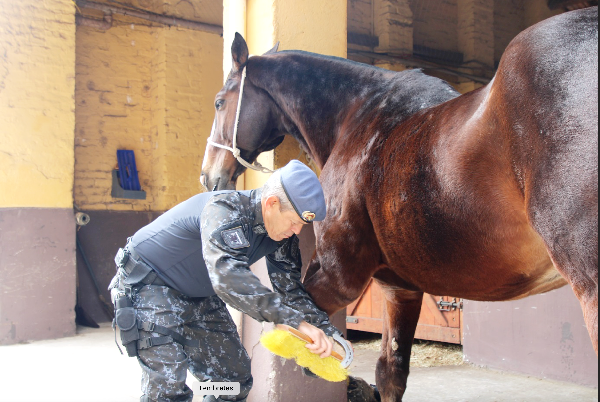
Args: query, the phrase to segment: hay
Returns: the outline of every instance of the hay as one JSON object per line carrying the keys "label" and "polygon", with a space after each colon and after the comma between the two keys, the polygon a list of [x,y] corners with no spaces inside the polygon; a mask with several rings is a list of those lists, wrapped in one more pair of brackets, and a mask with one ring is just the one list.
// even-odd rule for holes
{"label": "hay", "polygon": [[[411,367],[429,367],[452,366],[458,366],[463,364],[463,353],[461,345],[455,345],[436,342],[424,341],[416,340],[412,350],[411,359]],[[363,350],[380,351],[382,342],[380,337],[373,339],[364,339],[353,343],[355,350]]]}

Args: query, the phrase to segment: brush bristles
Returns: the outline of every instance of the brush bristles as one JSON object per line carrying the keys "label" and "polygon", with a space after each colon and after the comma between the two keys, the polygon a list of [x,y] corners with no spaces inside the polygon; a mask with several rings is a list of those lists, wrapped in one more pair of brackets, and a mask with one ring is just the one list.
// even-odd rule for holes
{"label": "brush bristles", "polygon": [[313,354],[310,350],[306,348],[306,343],[290,334],[289,332],[280,330],[275,330],[263,335],[261,339],[263,346],[276,355],[277,355],[289,360],[294,359],[298,365],[307,368],[316,375],[330,382],[341,382],[347,380],[348,376],[348,371],[342,367],[339,361],[332,357],[322,359],[319,355]]}

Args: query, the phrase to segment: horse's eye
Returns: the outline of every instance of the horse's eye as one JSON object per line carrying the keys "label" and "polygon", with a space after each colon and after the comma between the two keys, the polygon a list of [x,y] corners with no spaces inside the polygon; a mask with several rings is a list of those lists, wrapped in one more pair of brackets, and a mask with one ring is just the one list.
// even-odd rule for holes
{"label": "horse's eye", "polygon": [[216,109],[219,110],[222,108],[225,102],[224,100],[218,100],[215,104]]}

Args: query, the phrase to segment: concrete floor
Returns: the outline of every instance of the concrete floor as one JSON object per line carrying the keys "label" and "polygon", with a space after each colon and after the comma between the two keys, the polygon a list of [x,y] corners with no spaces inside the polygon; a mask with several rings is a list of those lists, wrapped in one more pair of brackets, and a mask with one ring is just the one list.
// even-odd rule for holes
{"label": "concrete floor", "polygon": [[[433,401],[452,402],[568,402],[572,401],[583,402],[598,402],[598,390],[560,382],[545,380],[479,368],[468,365],[431,368],[413,368],[409,377],[408,388],[404,398],[404,402],[429,402]],[[361,363],[351,371],[353,376],[360,377],[371,384],[375,384],[375,366],[380,353],[368,350],[358,350],[356,354],[356,361]]]}
{"label": "concrete floor", "polygon": [[[98,330],[80,328],[76,337],[18,345],[0,347],[0,402],[138,402],[140,393],[140,371],[137,361],[120,355],[114,343],[113,330],[105,326]],[[587,402],[598,401],[598,390],[561,383],[505,374],[464,366],[421,369],[414,369],[409,381],[409,388],[404,402],[458,401],[479,402],[530,401],[559,402],[570,401]],[[352,374],[374,384],[374,368],[378,353],[371,351],[357,351],[356,363],[352,369]],[[201,401],[198,396],[193,402]],[[329,402],[325,401],[306,401],[311,402]]]}

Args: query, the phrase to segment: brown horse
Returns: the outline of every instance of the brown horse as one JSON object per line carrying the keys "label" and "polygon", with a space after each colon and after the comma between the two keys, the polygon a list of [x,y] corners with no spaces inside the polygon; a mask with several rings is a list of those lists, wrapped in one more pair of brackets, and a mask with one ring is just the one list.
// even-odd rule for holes
{"label": "brown horse", "polygon": [[[387,305],[383,352],[377,366],[377,382],[384,402],[401,401],[405,391],[413,339],[419,316],[424,292],[482,301],[512,300],[552,290],[570,284],[581,304],[594,347],[598,352],[598,8],[560,15],[525,31],[509,45],[492,84],[461,97],[445,82],[416,71],[396,73],[340,59],[300,52],[279,52],[249,59],[245,41],[238,35],[232,48],[234,67],[223,90],[217,96],[217,111],[212,141],[231,146],[242,72],[248,70],[236,144],[245,160],[254,161],[260,152],[278,146],[284,134],[292,134],[322,168],[321,178],[328,204],[328,218],[316,227],[317,251],[304,282],[318,304],[330,314],[341,310],[359,297],[373,276],[385,289]],[[231,188],[244,169],[228,151],[210,146],[207,151],[202,180],[208,188]]]}

